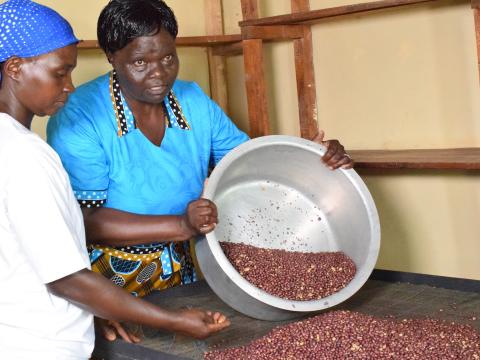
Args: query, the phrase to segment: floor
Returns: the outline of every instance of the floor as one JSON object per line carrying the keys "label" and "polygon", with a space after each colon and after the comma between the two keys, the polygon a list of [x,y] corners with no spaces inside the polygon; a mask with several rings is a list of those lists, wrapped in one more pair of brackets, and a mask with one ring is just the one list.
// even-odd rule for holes
{"label": "floor", "polygon": [[[94,355],[95,360],[130,360],[139,359],[143,360],[158,359],[172,360],[185,359],[202,359],[204,351],[212,347],[221,348],[242,345],[265,334],[271,329],[287,322],[269,322],[252,319],[235,311],[222,302],[210,289],[204,281],[198,283],[156,293],[148,297],[150,301],[167,308],[196,307],[221,311],[228,316],[232,323],[229,328],[205,340],[201,341],[148,328],[143,329],[144,339],[140,345],[133,345],[120,341],[110,343],[98,338]],[[386,316],[394,316],[399,318],[428,317],[469,324],[480,331],[480,294],[405,283],[393,283],[375,280],[369,280],[355,295],[335,308],[361,312],[381,317]]]}

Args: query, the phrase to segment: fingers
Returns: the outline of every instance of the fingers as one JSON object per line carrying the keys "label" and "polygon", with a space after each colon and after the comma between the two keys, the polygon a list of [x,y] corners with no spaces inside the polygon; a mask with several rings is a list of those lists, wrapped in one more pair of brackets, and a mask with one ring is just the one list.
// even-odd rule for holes
{"label": "fingers", "polygon": [[110,341],[114,341],[116,338],[116,334],[115,330],[111,325],[110,327],[109,321],[96,317],[94,319],[96,331],[100,333],[106,340]]}
{"label": "fingers", "polygon": [[125,342],[132,343],[137,343],[141,341],[141,339],[131,332],[126,330],[121,323],[114,321],[109,321],[110,325],[114,328],[116,332]]}
{"label": "fingers", "polygon": [[200,199],[193,201],[189,204],[187,212],[188,220],[189,223],[198,233],[205,234],[212,231],[215,227],[218,222],[218,215],[216,205],[211,201],[207,199]]}
{"label": "fingers", "polygon": [[95,318],[95,322],[97,329],[102,335],[105,339],[109,341],[113,341],[117,339],[117,335],[121,337],[125,341],[129,343],[137,343],[141,341],[140,337],[137,336],[131,332],[125,330],[121,323],[114,321],[104,320],[106,319]]}
{"label": "fingers", "polygon": [[228,319],[224,319],[226,320],[220,323],[213,323],[207,324],[208,330],[209,328],[210,333],[214,333],[222,330],[230,326],[230,322]]}
{"label": "fingers", "polygon": [[100,330],[105,339],[109,341],[113,341],[117,339],[116,333],[113,327],[112,327],[107,324],[105,326],[101,327],[101,329]]}
{"label": "fingers", "polygon": [[312,141],[317,143],[319,144],[323,144],[323,140],[325,135],[325,132],[323,130],[319,130],[317,134],[316,134],[312,140]]}
{"label": "fingers", "polygon": [[223,323],[228,320],[227,319],[226,316],[221,313],[217,312],[216,311],[213,315],[214,322],[217,323]]}
{"label": "fingers", "polygon": [[214,230],[216,226],[216,225],[214,222],[213,224],[207,225],[202,225],[199,230],[200,233],[202,234],[206,234]]}
{"label": "fingers", "polygon": [[354,163],[350,156],[346,153],[344,148],[342,144],[337,140],[324,140],[325,133],[323,130],[319,130],[318,134],[311,140],[317,143],[324,145],[327,149],[325,154],[323,155],[322,160],[329,168],[333,170],[339,168],[348,169],[353,167]]}
{"label": "fingers", "polygon": [[211,311],[206,311],[207,316],[214,321],[210,321],[210,323],[214,323],[214,324],[218,323],[220,324],[225,322],[228,321],[226,316],[219,312],[212,313]]}
{"label": "fingers", "polygon": [[332,170],[340,168],[346,169],[353,168],[354,162],[350,157],[345,151],[344,147],[336,140],[328,140],[323,143],[327,145],[327,150],[325,154],[322,158],[322,161]]}
{"label": "fingers", "polygon": [[182,310],[177,314],[182,317],[183,321],[181,321],[182,327],[181,329],[176,330],[198,339],[203,339],[229,326],[230,322],[224,315],[218,312],[206,311],[199,309],[190,309]]}
{"label": "fingers", "polygon": [[200,224],[200,232],[204,234],[209,232],[213,230],[218,222],[218,215],[217,211],[216,206],[212,207],[208,207],[200,208],[197,213],[198,220]]}
{"label": "fingers", "polygon": [[230,326],[230,322],[226,317],[226,316],[221,313],[217,312],[213,313],[211,311],[207,311],[206,313],[210,318],[211,321],[208,321],[207,326],[209,330],[211,333],[220,331],[221,330],[229,326]]}
{"label": "fingers", "polygon": [[324,142],[324,144],[327,148],[327,150],[322,159],[325,164],[330,167],[333,167],[340,158],[343,157],[344,151],[343,146],[337,141],[339,140],[329,140]]}
{"label": "fingers", "polygon": [[196,213],[201,216],[209,216],[216,217],[217,215],[217,210],[216,206],[212,203],[213,206],[198,207],[196,210]]}
{"label": "fingers", "polygon": [[343,169],[348,169],[353,168],[354,164],[354,160],[347,154],[346,153],[341,161],[340,160],[339,167],[341,167]]}

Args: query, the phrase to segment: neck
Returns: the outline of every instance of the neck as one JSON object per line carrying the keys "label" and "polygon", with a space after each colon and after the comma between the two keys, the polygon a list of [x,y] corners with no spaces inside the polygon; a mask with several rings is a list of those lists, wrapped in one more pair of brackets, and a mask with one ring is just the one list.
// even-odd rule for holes
{"label": "neck", "polygon": [[157,104],[144,103],[133,99],[126,94],[124,96],[128,106],[132,112],[137,122],[147,121],[150,119],[163,119],[163,107],[161,103]]}
{"label": "neck", "polygon": [[11,92],[7,91],[7,89],[0,89],[0,111],[9,115],[15,119],[24,126],[30,130],[32,120],[34,114],[23,106]]}

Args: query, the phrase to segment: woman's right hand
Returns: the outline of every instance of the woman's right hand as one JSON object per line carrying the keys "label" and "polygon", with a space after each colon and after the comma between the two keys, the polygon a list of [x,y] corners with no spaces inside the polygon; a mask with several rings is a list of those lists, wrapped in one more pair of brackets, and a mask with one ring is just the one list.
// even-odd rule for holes
{"label": "woman's right hand", "polygon": [[179,310],[176,314],[177,324],[170,330],[199,339],[203,339],[229,326],[230,322],[224,315],[218,312],[205,311],[198,309],[186,309],[184,310]]}
{"label": "woman's right hand", "polygon": [[191,201],[188,205],[186,213],[182,219],[186,226],[194,233],[191,235],[204,234],[211,232],[215,227],[218,221],[218,217],[216,205],[211,201],[207,199],[202,198],[197,200]]}

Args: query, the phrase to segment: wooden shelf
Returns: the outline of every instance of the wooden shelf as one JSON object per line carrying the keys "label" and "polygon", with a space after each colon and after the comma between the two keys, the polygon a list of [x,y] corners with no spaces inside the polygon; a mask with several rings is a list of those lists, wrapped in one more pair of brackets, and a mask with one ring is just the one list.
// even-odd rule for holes
{"label": "wooden shelf", "polygon": [[349,153],[355,161],[355,169],[418,169],[459,170],[480,170],[480,148],[456,148],[454,149],[429,149],[407,150],[351,150]]}
{"label": "wooden shelf", "polygon": [[239,33],[234,35],[212,35],[206,36],[184,37],[177,37],[176,42],[177,46],[182,46],[189,47],[187,46],[198,47],[211,47],[228,45],[242,41],[242,37]]}
{"label": "wooden shelf", "polygon": [[433,2],[437,2],[440,0],[383,0],[373,2],[340,6],[330,8],[306,11],[282,15],[242,21],[239,23],[241,27],[267,25],[287,25],[310,24],[325,18],[328,18],[341,16],[361,13],[371,11],[386,9],[410,5]]}
{"label": "wooden shelf", "polygon": [[[176,45],[180,47],[211,47],[224,46],[233,44],[241,42],[243,36],[235,34],[233,35],[223,35],[203,36],[181,37],[177,37],[176,41]],[[83,49],[99,49],[98,41],[94,40],[83,40],[78,44],[78,48]]]}

